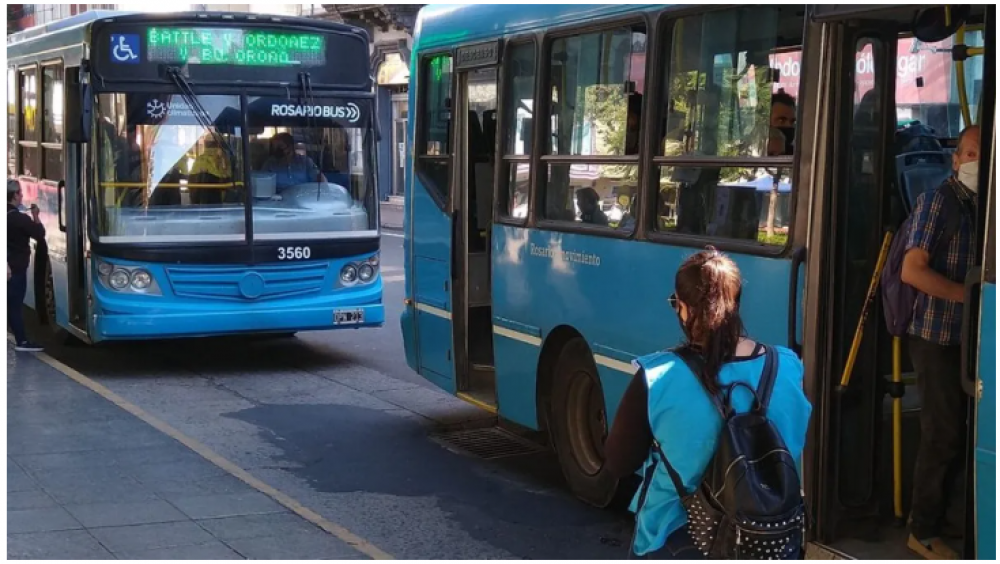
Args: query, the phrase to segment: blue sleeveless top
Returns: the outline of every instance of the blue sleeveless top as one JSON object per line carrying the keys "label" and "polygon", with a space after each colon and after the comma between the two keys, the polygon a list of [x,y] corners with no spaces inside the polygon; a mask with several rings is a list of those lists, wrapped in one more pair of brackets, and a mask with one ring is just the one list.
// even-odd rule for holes
{"label": "blue sleeveless top", "polygon": [[[714,453],[722,425],[722,418],[694,374],[678,356],[671,352],[659,352],[641,358],[636,361],[644,370],[648,392],[648,417],[652,433],[690,493],[697,488]],[[801,458],[812,408],[802,388],[804,369],[798,357],[786,347],[774,347],[778,357],[778,368],[768,414],[801,470]],[[637,508],[641,487],[632,501],[631,510],[637,513],[633,551],[640,556],[662,548],[669,536],[687,524],[687,515],[676,490],[662,464],[657,464],[642,509]],[[756,389],[762,374],[764,355],[732,361],[723,366],[718,379],[723,386],[739,381],[747,383]],[[740,386],[733,394],[732,404],[737,412],[747,412],[752,400],[750,392]],[[650,455],[643,465],[642,475],[654,459]]]}

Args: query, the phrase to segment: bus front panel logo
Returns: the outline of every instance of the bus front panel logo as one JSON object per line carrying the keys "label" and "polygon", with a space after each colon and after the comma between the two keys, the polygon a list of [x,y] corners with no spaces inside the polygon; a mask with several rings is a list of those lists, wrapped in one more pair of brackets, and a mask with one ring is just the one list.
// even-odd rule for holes
{"label": "bus front panel logo", "polygon": [[140,61],[140,36],[136,34],[111,34],[111,57],[114,62],[122,64],[138,64]]}

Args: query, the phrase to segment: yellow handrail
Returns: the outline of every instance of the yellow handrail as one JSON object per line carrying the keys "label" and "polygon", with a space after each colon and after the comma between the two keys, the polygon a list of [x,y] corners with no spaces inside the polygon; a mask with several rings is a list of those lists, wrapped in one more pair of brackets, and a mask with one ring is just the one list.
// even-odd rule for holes
{"label": "yellow handrail", "polygon": [[840,385],[842,390],[848,387],[863,337],[864,327],[879,284],[882,271],[885,264],[893,237],[893,232],[886,232],[880,252],[860,316],[844,370],[842,376]]}
{"label": "yellow handrail", "polygon": [[[903,490],[902,481],[903,477],[902,462],[902,397],[893,397],[892,401],[893,423],[893,480],[894,512],[897,520],[903,520]],[[893,337],[893,363],[892,382],[897,389],[902,389],[903,385],[902,374],[902,343],[900,337]]]}
{"label": "yellow handrail", "polygon": [[[178,183],[158,183],[155,188],[178,188],[182,187],[204,189],[222,189],[245,186],[243,182],[236,182],[234,183],[188,183],[184,184]],[[148,184],[140,182],[100,182],[101,188],[146,188]]]}

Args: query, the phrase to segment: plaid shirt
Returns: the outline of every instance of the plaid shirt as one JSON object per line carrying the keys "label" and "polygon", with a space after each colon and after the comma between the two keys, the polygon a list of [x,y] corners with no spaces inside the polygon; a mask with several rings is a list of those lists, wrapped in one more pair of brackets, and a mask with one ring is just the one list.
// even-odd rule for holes
{"label": "plaid shirt", "polygon": [[[953,282],[963,283],[974,261],[974,229],[976,202],[975,195],[952,177],[939,189],[921,194],[917,199],[912,213],[913,218],[905,250],[919,248],[932,253],[945,226],[945,217],[942,213],[943,201],[942,189],[954,189],[963,210],[959,230],[950,242],[942,241],[936,256],[931,256],[930,267]],[[963,304],[918,292],[914,313],[908,333],[930,342],[945,345],[959,344],[961,340],[961,327]]]}

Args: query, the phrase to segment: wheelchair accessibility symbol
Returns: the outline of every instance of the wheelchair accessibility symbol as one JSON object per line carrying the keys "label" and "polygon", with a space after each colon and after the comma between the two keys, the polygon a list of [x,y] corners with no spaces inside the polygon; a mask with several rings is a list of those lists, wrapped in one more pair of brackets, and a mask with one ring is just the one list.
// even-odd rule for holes
{"label": "wheelchair accessibility symbol", "polygon": [[115,62],[125,64],[136,64],[140,62],[140,42],[139,35],[133,34],[111,34],[111,42],[112,58]]}

